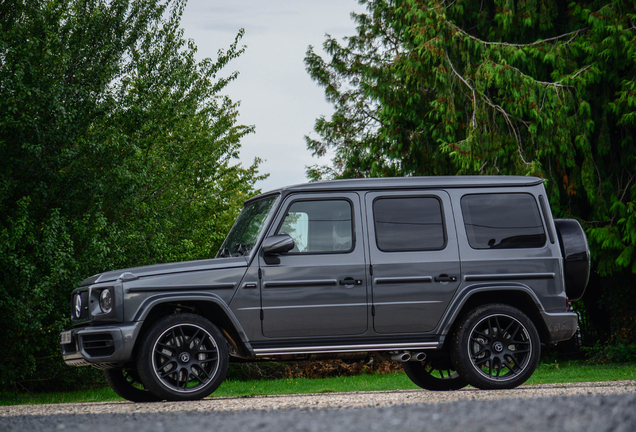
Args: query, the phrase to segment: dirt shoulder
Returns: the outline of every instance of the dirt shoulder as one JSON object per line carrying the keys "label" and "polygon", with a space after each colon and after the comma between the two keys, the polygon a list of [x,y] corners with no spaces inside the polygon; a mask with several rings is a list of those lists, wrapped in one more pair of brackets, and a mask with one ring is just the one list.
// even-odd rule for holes
{"label": "dirt shoulder", "polygon": [[355,392],[225,398],[208,398],[200,401],[184,402],[134,403],[128,401],[37,405],[0,406],[0,417],[75,414],[114,414],[189,412],[236,412],[250,410],[268,411],[293,409],[312,410],[377,407],[387,407],[401,405],[451,403],[461,401],[468,401],[535,398],[545,398],[563,396],[592,395],[614,395],[636,393],[636,380],[583,383],[526,385],[510,390],[487,391],[470,388],[449,392],[436,392],[421,390],[370,392]]}

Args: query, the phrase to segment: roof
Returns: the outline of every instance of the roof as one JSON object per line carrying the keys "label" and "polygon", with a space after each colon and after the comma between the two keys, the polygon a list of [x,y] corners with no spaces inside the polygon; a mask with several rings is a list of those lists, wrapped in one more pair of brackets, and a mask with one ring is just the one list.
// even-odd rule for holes
{"label": "roof", "polygon": [[444,188],[489,187],[514,187],[533,186],[543,183],[543,179],[537,177],[523,176],[417,176],[415,177],[391,177],[333,180],[293,185],[287,186],[264,193],[252,198],[247,202],[269,195],[281,193],[334,191],[353,190],[380,190]]}

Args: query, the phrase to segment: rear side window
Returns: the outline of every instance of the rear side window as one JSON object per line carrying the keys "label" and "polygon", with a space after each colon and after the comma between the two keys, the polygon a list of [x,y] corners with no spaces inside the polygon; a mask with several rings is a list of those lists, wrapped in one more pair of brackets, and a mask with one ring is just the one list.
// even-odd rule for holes
{"label": "rear side window", "polygon": [[464,196],[461,200],[461,206],[468,239],[470,246],[475,249],[496,249],[537,248],[542,247],[546,242],[546,236],[536,202],[532,195],[523,193],[516,193],[512,194],[477,194]]}
{"label": "rear side window", "polygon": [[380,198],[374,201],[374,217],[377,247],[383,252],[439,250],[445,247],[445,236],[441,205],[440,201],[433,197],[403,197],[399,198]]}

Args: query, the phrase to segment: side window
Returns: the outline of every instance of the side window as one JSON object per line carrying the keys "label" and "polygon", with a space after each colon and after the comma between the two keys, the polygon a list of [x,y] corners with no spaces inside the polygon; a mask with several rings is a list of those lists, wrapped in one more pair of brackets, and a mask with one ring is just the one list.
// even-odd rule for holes
{"label": "side window", "polygon": [[322,200],[318,201],[295,201],[289,208],[282,224],[276,234],[288,234],[294,239],[296,246],[290,253],[337,253],[349,252],[353,250],[353,242],[352,211],[350,202],[343,200]]}
{"label": "side window", "polygon": [[502,249],[525,248],[540,248],[546,243],[546,236],[536,202],[532,195],[524,193],[511,193],[509,194],[477,194],[464,196],[461,200],[461,206],[468,239],[470,246],[475,249]]}
{"label": "side window", "polygon": [[446,240],[443,222],[441,203],[436,197],[403,197],[399,198],[380,198],[374,201],[373,206],[377,248],[385,252],[439,250],[445,247]]}

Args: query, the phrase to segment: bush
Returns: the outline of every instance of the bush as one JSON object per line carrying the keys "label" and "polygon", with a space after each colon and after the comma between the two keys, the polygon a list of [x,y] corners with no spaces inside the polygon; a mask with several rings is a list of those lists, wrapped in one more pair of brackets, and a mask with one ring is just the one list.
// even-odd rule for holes
{"label": "bush", "polygon": [[636,344],[629,344],[621,343],[614,345],[603,345],[599,343],[593,347],[589,348],[583,346],[583,350],[587,353],[589,361],[593,363],[599,363],[603,364],[610,363],[621,363],[636,362]]}
{"label": "bush", "polygon": [[20,388],[37,391],[64,386],[72,376],[92,376],[91,372],[71,370],[61,362],[58,333],[70,326],[70,293],[85,278],[102,271],[157,263],[209,258],[214,256],[244,201],[255,193],[258,160],[247,169],[236,163],[242,138],[254,128],[238,125],[238,106],[221,93],[238,72],[220,75],[225,66],[244,51],[239,44],[242,30],[228,50],[220,50],[216,60],[197,61],[195,44],[184,39],[179,22],[186,0],[16,0],[0,2],[0,204],[0,341],[3,351],[0,363],[0,389]]}

